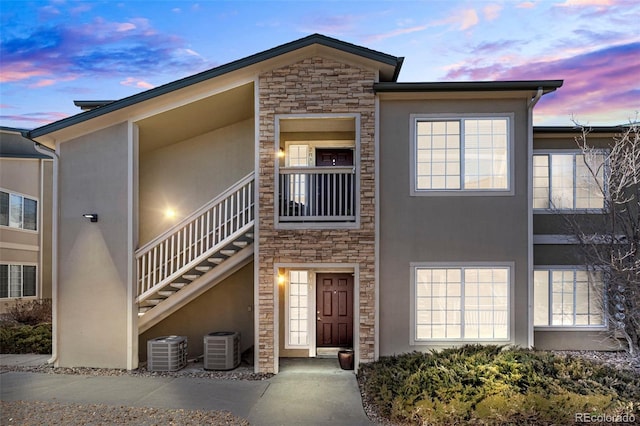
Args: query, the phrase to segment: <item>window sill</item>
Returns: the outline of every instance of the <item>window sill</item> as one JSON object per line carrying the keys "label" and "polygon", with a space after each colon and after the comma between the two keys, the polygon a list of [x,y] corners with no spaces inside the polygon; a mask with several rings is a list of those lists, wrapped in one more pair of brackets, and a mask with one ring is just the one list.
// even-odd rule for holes
{"label": "window sill", "polygon": [[496,196],[511,196],[515,195],[513,190],[494,190],[490,189],[486,190],[418,190],[412,189],[410,192],[410,196],[415,197],[420,197],[424,196],[429,197],[440,197],[438,196],[447,197],[456,196],[460,197],[475,196],[491,197]]}
{"label": "window sill", "polygon": [[607,326],[601,326],[534,326],[534,331],[539,331],[548,332],[546,331],[555,332],[565,332],[569,331],[574,332],[578,331],[579,332],[607,331],[608,330]]}
{"label": "window sill", "polygon": [[557,215],[578,214],[606,214],[608,210],[602,209],[538,209],[536,208],[532,210],[534,214],[549,215],[553,215],[553,214]]}

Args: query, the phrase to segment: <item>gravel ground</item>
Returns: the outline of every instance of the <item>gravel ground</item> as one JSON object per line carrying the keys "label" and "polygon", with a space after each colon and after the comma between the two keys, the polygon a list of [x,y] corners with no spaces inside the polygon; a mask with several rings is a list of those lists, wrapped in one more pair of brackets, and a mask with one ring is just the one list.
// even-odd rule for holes
{"label": "gravel ground", "polygon": [[144,426],[163,425],[249,425],[249,421],[236,417],[227,411],[213,411],[151,408],[139,407],[111,406],[100,404],[66,404],[54,402],[33,402],[15,401],[9,402],[1,401],[0,406],[1,410],[0,423],[4,426],[16,425],[25,426],[58,425],[72,425],[76,426],[93,425],[139,425]]}

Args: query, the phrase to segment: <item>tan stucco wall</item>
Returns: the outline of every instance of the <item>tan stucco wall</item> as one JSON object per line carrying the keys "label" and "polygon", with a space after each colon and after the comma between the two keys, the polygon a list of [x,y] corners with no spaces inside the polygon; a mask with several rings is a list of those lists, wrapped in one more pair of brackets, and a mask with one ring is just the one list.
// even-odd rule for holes
{"label": "tan stucco wall", "polygon": [[[58,287],[58,358],[57,365],[66,367],[79,366],[127,368],[127,299],[127,289],[131,279],[128,275],[128,239],[127,220],[129,213],[128,197],[129,187],[127,166],[128,162],[128,128],[125,122],[64,143],[59,145],[60,159],[59,275]],[[82,217],[83,213],[98,213],[100,222],[92,223]]]}
{"label": "tan stucco wall", "polygon": [[[255,161],[254,150],[255,131],[253,119],[247,120],[186,140],[142,154],[140,159],[139,192],[140,217],[139,222],[139,242],[141,246],[202,206],[253,170]],[[169,206],[177,212],[175,219],[167,219],[164,212]]]}
{"label": "tan stucco wall", "polygon": [[[19,230],[7,227],[0,227],[0,262],[23,264],[34,264],[38,266],[37,298],[51,298],[51,228],[53,164],[52,160],[35,159],[23,159],[1,158],[0,163],[0,187],[8,191],[28,196],[38,201],[38,212],[39,218],[37,231]],[[16,301],[11,299],[0,299],[0,313],[4,313]]]}
{"label": "tan stucco wall", "polygon": [[254,265],[252,261],[225,280],[208,291],[141,335],[139,341],[139,359],[142,363],[147,361],[147,341],[154,338],[170,335],[186,336],[188,345],[188,358],[195,358],[203,354],[203,337],[209,333],[219,331],[237,331],[241,333],[241,352],[254,345],[253,302]]}
{"label": "tan stucco wall", "polygon": [[[313,57],[261,74],[259,78],[259,200],[260,205],[258,214],[259,242],[258,302],[259,306],[258,366],[260,372],[274,372],[278,345],[276,341],[276,328],[279,321],[275,316],[274,266],[278,263],[350,264],[359,266],[359,294],[355,295],[359,302],[359,324],[354,324],[359,333],[359,341],[354,343],[360,362],[373,362],[375,355],[375,101],[372,86],[377,78],[377,72],[327,58]],[[360,114],[360,225],[359,229],[293,230],[275,229],[274,220],[275,141],[279,138],[276,132],[276,114]]]}
{"label": "tan stucco wall", "polygon": [[[526,100],[509,99],[505,100],[459,99],[461,100],[381,101],[380,116],[380,356],[417,350],[424,351],[434,347],[429,345],[410,346],[410,314],[411,262],[454,262],[463,264],[473,262],[513,262],[512,279],[514,283],[512,297],[512,343],[527,346],[528,333],[527,303],[528,295],[527,166],[527,117]],[[513,120],[515,174],[512,181],[515,189],[514,195],[498,196],[410,196],[410,114],[427,113],[437,114],[506,113],[515,113]]]}

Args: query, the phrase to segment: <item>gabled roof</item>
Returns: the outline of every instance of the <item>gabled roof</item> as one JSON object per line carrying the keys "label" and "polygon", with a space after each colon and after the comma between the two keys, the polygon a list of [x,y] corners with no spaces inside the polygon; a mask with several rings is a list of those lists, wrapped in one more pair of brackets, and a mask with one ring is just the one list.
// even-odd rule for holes
{"label": "gabled roof", "polygon": [[0,157],[5,158],[36,158],[49,159],[50,157],[38,152],[34,147],[34,142],[23,137],[21,134],[29,130],[2,126],[0,126]]}
{"label": "gabled roof", "polygon": [[396,81],[404,58],[390,55],[319,34],[313,34],[308,36],[241,59],[229,63],[155,88],[103,105],[82,113],[57,121],[24,133],[26,137],[33,139],[77,124],[91,119],[183,88],[268,60],[315,44],[335,49],[383,64],[392,69],[391,73],[381,73],[380,78],[385,81]]}

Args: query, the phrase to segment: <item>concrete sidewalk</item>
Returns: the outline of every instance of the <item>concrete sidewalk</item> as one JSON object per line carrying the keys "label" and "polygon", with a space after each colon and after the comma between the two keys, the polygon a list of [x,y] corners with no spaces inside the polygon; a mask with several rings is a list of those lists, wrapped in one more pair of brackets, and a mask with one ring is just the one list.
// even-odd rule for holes
{"label": "concrete sidewalk", "polygon": [[[253,381],[181,377],[91,376],[18,372],[7,372],[0,374],[0,399],[6,401],[52,401],[64,403],[97,403],[138,407],[170,408],[174,409],[227,410],[240,417],[248,419],[252,425],[371,425],[364,411],[354,372],[339,369],[336,359],[282,359],[279,374],[267,380]],[[3,356],[0,360],[1,365],[41,365],[49,358],[23,358],[20,364]]]}

